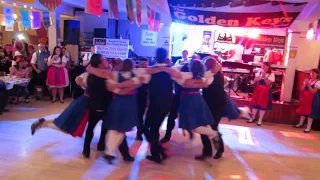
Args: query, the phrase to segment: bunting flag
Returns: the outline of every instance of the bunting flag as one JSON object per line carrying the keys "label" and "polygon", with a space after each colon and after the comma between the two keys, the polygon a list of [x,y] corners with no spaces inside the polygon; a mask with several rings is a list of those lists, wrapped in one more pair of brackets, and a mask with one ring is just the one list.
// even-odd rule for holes
{"label": "bunting flag", "polygon": [[148,26],[149,30],[154,31],[154,23],[155,15],[155,11],[153,10],[148,6],[147,5],[147,10],[148,22]]}
{"label": "bunting flag", "polygon": [[49,12],[42,12],[42,16],[43,22],[44,27],[47,28],[51,25],[50,19],[50,15]]}
{"label": "bunting flag", "polygon": [[131,24],[135,21],[134,13],[133,8],[133,0],[126,0],[127,17]]}
{"label": "bunting flag", "polygon": [[32,23],[32,27],[30,28],[35,29],[40,29],[41,27],[41,23],[40,12],[32,11],[32,17],[33,15]]}
{"label": "bunting flag", "polygon": [[102,0],[86,0],[86,3],[85,12],[91,14],[99,16],[102,16],[103,12],[102,4]]}
{"label": "bunting flag", "polygon": [[19,2],[31,4],[35,4],[36,2],[36,0],[15,0],[13,1]]}
{"label": "bunting flag", "polygon": [[53,11],[62,4],[62,0],[39,0],[40,3],[51,11]]}
{"label": "bunting flag", "polygon": [[108,0],[108,8],[109,6],[108,13],[108,18],[113,19],[119,19],[118,3],[118,1],[116,0]]}
{"label": "bunting flag", "polygon": [[161,14],[158,12],[156,12],[155,15],[155,21],[154,30],[158,32],[160,31],[161,25]]}
{"label": "bunting flag", "polygon": [[5,27],[6,27],[6,31],[13,31],[14,21],[14,9],[11,7],[9,7],[3,6],[4,17]]}
{"label": "bunting flag", "polygon": [[29,11],[25,9],[20,9],[21,23],[23,27],[27,29],[30,28],[31,25],[30,20]]}
{"label": "bunting flag", "polygon": [[137,23],[138,27],[140,27],[142,20],[142,15],[141,10],[142,12],[141,0],[136,0],[136,9]]}

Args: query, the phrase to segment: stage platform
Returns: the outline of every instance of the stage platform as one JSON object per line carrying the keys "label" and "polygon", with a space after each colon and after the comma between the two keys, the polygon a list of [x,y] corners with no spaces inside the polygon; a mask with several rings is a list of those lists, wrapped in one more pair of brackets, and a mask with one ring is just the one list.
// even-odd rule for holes
{"label": "stage platform", "polygon": [[[284,124],[293,124],[291,125],[298,123],[298,122],[300,118],[298,114],[296,112],[296,108],[297,110],[299,104],[297,103],[285,103],[273,101],[272,106],[272,110],[270,111],[266,111],[265,116],[263,120],[265,122],[277,123]],[[250,106],[250,101],[252,100],[249,98],[240,98],[232,97],[239,107],[246,106]]]}

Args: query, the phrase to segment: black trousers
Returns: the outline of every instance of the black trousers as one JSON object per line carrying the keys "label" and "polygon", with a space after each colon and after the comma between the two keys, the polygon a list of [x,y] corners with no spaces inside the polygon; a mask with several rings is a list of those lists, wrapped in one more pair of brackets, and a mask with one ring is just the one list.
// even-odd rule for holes
{"label": "black trousers", "polygon": [[180,94],[175,94],[173,100],[172,104],[168,117],[167,124],[166,135],[171,136],[171,134],[175,126],[175,119],[177,119],[178,115],[178,110],[180,102]]}
{"label": "black trousers", "polygon": [[137,128],[137,133],[138,135],[142,135],[143,134],[145,130],[144,123],[144,119],[143,119],[145,112],[145,110],[147,106],[147,95],[142,94],[138,94],[137,98],[138,106],[138,116],[139,124]]}
{"label": "black trousers", "polygon": [[0,88],[0,113],[2,113],[6,106],[7,106],[9,98],[9,91],[4,88]]}
{"label": "black trousers", "polygon": [[[224,143],[221,137],[222,137],[222,135],[218,130],[218,126],[224,113],[225,107],[224,105],[220,106],[213,106],[208,104],[212,114],[215,121],[214,124],[211,125],[212,129],[217,131],[219,132],[220,140],[220,147],[217,151],[217,153],[223,153],[224,151]],[[207,135],[201,135],[201,140],[203,145],[203,149],[202,153],[205,155],[212,155],[212,148],[211,141]]]}
{"label": "black trousers", "polygon": [[[88,126],[86,132],[85,140],[84,144],[84,148],[90,148],[90,145],[94,135],[93,131],[96,125],[102,118],[104,114],[104,112],[100,112],[90,108]],[[119,149],[119,150],[123,157],[127,157],[130,156],[129,151],[128,145],[125,137],[122,143],[120,144]],[[101,128],[101,133],[99,141],[98,146],[105,146],[105,136],[107,132],[108,131],[103,128]]]}
{"label": "black trousers", "polygon": [[152,156],[159,156],[162,151],[162,147],[159,143],[159,135],[160,137],[159,130],[161,125],[164,119],[168,113],[170,109],[170,102],[168,106],[168,104],[159,105],[155,106],[150,105],[146,115],[146,124],[145,122],[146,130],[145,134],[147,138],[151,145],[150,150]]}

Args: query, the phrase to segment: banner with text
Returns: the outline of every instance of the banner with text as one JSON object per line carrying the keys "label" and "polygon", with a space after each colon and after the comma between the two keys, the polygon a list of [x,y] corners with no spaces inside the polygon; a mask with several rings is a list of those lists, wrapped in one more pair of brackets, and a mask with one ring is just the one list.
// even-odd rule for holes
{"label": "banner with text", "polygon": [[[101,54],[103,57],[108,58],[117,58],[124,59],[128,58],[129,46],[129,40],[127,39],[105,39],[105,45],[99,45],[95,44],[95,52]],[[94,42],[96,42],[96,39],[94,39]],[[101,38],[99,38],[99,40],[103,39]],[[98,41],[101,42],[103,42],[102,41]]]}
{"label": "banner with text", "polygon": [[[170,6],[170,11],[173,22],[177,23],[195,25],[217,25],[227,27],[262,27],[260,28],[266,27],[271,28],[288,27],[296,19],[300,12],[286,12],[286,15],[282,12],[260,13],[238,13],[222,12],[206,11],[195,8],[189,9],[184,8],[175,6]],[[170,5],[170,0],[168,1]]]}
{"label": "banner with text", "polygon": [[158,35],[157,37],[157,32],[152,31],[148,30],[142,30],[142,38],[141,42],[142,46],[157,46],[157,41]]}

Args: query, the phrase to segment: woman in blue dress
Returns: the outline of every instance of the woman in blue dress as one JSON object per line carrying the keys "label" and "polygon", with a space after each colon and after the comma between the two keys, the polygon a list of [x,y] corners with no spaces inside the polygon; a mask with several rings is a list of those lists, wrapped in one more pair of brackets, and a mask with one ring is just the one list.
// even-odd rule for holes
{"label": "woman in blue dress", "polygon": [[[213,82],[213,75],[211,71],[205,72],[203,64],[198,60],[194,60],[190,63],[189,72],[181,72],[174,69],[166,69],[166,72],[168,72],[176,82],[182,85],[180,105],[179,110],[179,127],[183,129],[188,131],[192,131],[196,133],[207,135],[211,138],[215,148],[218,149],[219,147],[219,139],[218,132],[213,130],[210,125],[214,123],[214,120],[212,115],[207,104],[204,100],[200,92],[200,88],[206,87]],[[200,79],[203,81],[197,85],[189,81],[194,79]]]}
{"label": "woman in blue dress", "polygon": [[257,123],[258,127],[262,125],[262,121],[266,110],[271,110],[272,108],[272,91],[271,87],[273,82],[275,82],[275,77],[274,73],[271,72],[271,67],[270,69],[271,64],[268,62],[264,62],[261,69],[255,74],[255,78],[252,82],[257,83],[253,93],[251,102],[252,112],[252,118],[247,122],[251,124],[254,120],[259,109],[259,119]]}
{"label": "woman in blue dress", "polygon": [[302,91],[300,99],[300,104],[297,110],[297,113],[301,116],[300,119],[299,123],[294,127],[299,128],[303,127],[305,119],[308,118],[307,128],[303,131],[306,133],[310,132],[313,121],[313,119],[319,119],[320,117],[320,86],[319,73],[320,73],[319,69],[312,69],[310,73],[310,79],[306,79],[302,87]]}

